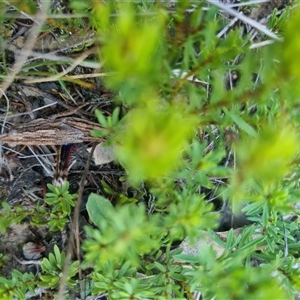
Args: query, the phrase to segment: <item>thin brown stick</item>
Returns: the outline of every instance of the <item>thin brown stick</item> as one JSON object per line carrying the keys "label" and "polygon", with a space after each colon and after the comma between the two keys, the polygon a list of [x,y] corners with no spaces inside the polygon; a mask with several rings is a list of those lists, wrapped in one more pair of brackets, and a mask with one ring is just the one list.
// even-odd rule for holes
{"label": "thin brown stick", "polygon": [[[81,179],[78,192],[78,196],[76,204],[74,211],[72,222],[74,231],[74,233],[72,229],[70,232],[68,244],[67,246],[66,257],[63,269],[63,275],[60,282],[60,285],[58,294],[57,299],[64,299],[64,293],[66,288],[67,280],[67,275],[69,270],[69,266],[71,261],[71,254],[74,242],[74,236],[75,238],[76,250],[77,258],[80,262],[80,244],[79,223],[79,219],[80,207],[84,188],[84,184],[89,168],[90,163],[92,158],[95,147],[95,144],[92,148],[87,161],[84,172]],[[79,279],[82,279],[82,274],[80,266],[79,269]]]}

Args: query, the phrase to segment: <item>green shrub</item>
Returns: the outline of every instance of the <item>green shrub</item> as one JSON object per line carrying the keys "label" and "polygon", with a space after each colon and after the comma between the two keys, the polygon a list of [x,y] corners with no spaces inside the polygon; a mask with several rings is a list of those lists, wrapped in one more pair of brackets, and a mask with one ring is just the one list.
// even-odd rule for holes
{"label": "green shrub", "polygon": [[[73,262],[70,266],[66,285],[73,289],[77,283],[81,285],[81,295],[105,293],[112,299],[193,299],[193,295],[201,294],[204,299],[293,299],[295,291],[300,290],[298,226],[297,221],[284,221],[282,216],[295,211],[294,205],[299,199],[299,98],[298,43],[296,35],[300,13],[287,10],[279,17],[273,13],[270,23],[276,34],[284,36],[284,42],[274,40],[268,45],[252,49],[250,35],[244,34],[241,26],[228,30],[224,36],[217,36],[228,23],[217,8],[202,0],[191,9],[192,1],[179,1],[170,12],[163,3],[147,1],[74,1],[70,3],[75,12],[87,13],[91,25],[97,32],[99,49],[98,57],[108,75],[104,80],[105,86],[116,93],[115,103],[117,107],[110,117],[99,111],[95,114],[104,129],[93,134],[107,138],[107,143],[114,146],[118,162],[124,167],[129,185],[137,189],[144,183],[154,198],[154,211],[149,210],[144,204],[138,205],[139,199],[130,199],[116,193],[111,186],[104,190],[114,195],[119,204],[115,206],[103,196],[90,194],[86,209],[94,226],[85,226],[86,238],[82,243],[83,259],[79,269],[87,274],[85,284],[76,277],[79,262]],[[224,241],[211,230],[217,228],[220,215],[214,211],[212,198],[218,198],[222,204],[229,203],[236,214],[242,209],[255,224],[244,227],[237,237],[231,229]],[[63,229],[75,203],[66,186],[60,189],[51,187],[46,201],[56,213],[51,215],[50,226],[52,230]],[[58,288],[66,255],[55,248],[53,254],[43,260],[41,273],[37,285],[54,289]],[[183,239],[194,245],[204,237],[204,231],[224,250],[218,257],[210,245],[204,246],[197,255],[183,253],[174,246]],[[9,279],[0,278],[4,286],[2,293],[7,297],[18,296],[20,292],[10,292],[16,285],[16,273]],[[0,230],[5,230],[10,224],[8,218],[0,222]],[[3,216],[11,216],[12,210],[4,204]],[[24,216],[20,214],[10,221],[21,221]],[[21,291],[28,289],[25,278]],[[260,32],[259,41],[268,37]],[[207,191],[213,191],[211,200]]]}

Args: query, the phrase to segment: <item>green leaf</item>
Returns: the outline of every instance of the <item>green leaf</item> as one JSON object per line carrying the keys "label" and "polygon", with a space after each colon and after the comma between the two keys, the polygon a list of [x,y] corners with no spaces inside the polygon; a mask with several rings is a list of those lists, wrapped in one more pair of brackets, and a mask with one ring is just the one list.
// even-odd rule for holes
{"label": "green leaf", "polygon": [[155,265],[157,269],[164,273],[165,272],[167,271],[166,267],[163,265],[157,262],[154,262]]}
{"label": "green leaf", "polygon": [[240,117],[238,115],[234,114],[226,109],[225,107],[224,110],[225,112],[240,128],[251,136],[253,137],[257,137],[257,132],[248,124]]}
{"label": "green leaf", "polygon": [[89,216],[93,222],[96,226],[101,227],[101,218],[105,218],[105,219],[113,221],[113,216],[114,208],[110,201],[103,197],[94,193],[91,193],[88,199],[87,204],[87,209]]}
{"label": "green leaf", "polygon": [[52,195],[56,195],[55,190],[55,188],[52,184],[48,183],[47,186],[48,189],[51,190],[54,194]]}
{"label": "green leaf", "polygon": [[220,238],[214,231],[210,230],[208,230],[208,233],[209,237],[219,245],[224,248],[225,248],[226,245],[224,241],[221,239]]}
{"label": "green leaf", "polygon": [[267,203],[265,203],[263,207],[263,217],[262,215],[263,225],[265,227],[267,227],[269,223],[269,208]]}
{"label": "green leaf", "polygon": [[119,272],[120,279],[121,277],[122,279],[123,275],[124,277],[130,267],[130,262],[126,261],[128,262],[125,262]]}
{"label": "green leaf", "polygon": [[243,246],[248,241],[254,230],[254,226],[250,226],[250,227],[244,229],[241,236],[240,245]]}
{"label": "green leaf", "polygon": [[48,272],[48,273],[53,271],[53,267],[47,258],[44,258],[42,262],[41,267],[43,271]]}
{"label": "green leaf", "polygon": [[255,249],[255,245],[256,246],[261,243],[267,238],[263,236],[261,237],[259,237],[251,241],[242,247],[238,249],[235,253],[238,254],[238,253],[246,251],[246,250],[250,252],[253,249]]}
{"label": "green leaf", "polygon": [[54,253],[50,253],[49,256],[49,261],[53,269],[54,268],[55,270],[56,266],[56,260],[54,255],[52,254]]}
{"label": "green leaf", "polygon": [[230,250],[234,242],[235,237],[234,236],[234,232],[232,228],[228,233],[226,242],[225,246],[225,250],[228,250],[226,251]]}
{"label": "green leaf", "polygon": [[105,117],[100,110],[97,109],[95,112],[95,114],[97,118],[100,125],[106,128],[107,126],[107,121]]}
{"label": "green leaf", "polygon": [[57,245],[54,246],[54,250],[56,261],[57,266],[60,270],[62,267],[62,263],[61,254],[59,249]]}
{"label": "green leaf", "polygon": [[274,241],[267,237],[266,240],[268,246],[268,250],[272,253],[274,253],[274,249],[275,243]]}
{"label": "green leaf", "polygon": [[112,117],[112,125],[114,125],[118,123],[119,114],[120,112],[120,108],[118,107],[116,107],[113,112]]}
{"label": "green leaf", "polygon": [[68,181],[62,185],[61,188],[61,193],[63,194],[68,193],[69,187],[69,182]]}
{"label": "green leaf", "polygon": [[113,190],[104,180],[101,180],[101,184],[105,192],[110,195],[117,195],[118,193]]}

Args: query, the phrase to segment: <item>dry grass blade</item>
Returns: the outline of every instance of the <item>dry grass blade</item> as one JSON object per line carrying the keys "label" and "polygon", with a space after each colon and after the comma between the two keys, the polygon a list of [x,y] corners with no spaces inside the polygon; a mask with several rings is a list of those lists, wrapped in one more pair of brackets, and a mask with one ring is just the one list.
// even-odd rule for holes
{"label": "dry grass blade", "polygon": [[35,79],[25,80],[24,83],[28,83],[47,82],[56,81],[60,79],[61,77],[66,75],[67,74],[75,68],[81,63],[90,55],[96,52],[96,48],[94,48],[87,51],[77,58],[67,69],[62,72],[50,77],[44,78],[39,78]]}
{"label": "dry grass blade", "polygon": [[12,68],[11,72],[7,75],[4,81],[1,85],[0,87],[1,95],[0,93],[0,98],[2,97],[7,89],[13,81],[15,77],[19,72],[24,64],[30,53],[33,48],[36,41],[36,37],[40,32],[47,18],[46,12],[50,6],[51,2],[49,1],[44,1],[42,2],[44,6],[38,11],[34,18],[36,22],[37,25],[33,27],[26,41],[22,51],[19,56],[18,56],[14,65]]}
{"label": "dry grass blade", "polygon": [[229,6],[217,1],[207,0],[207,2],[221,9],[231,15],[238,18],[239,19],[249,25],[268,36],[269,37],[276,40],[280,41],[283,40],[274,33],[258,22],[257,22],[254,20],[233,9]]}

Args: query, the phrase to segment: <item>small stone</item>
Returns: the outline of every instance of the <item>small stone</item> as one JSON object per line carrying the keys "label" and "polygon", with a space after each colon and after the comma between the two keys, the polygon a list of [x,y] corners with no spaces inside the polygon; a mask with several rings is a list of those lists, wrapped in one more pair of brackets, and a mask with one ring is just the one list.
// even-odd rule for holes
{"label": "small stone", "polygon": [[[99,143],[95,148],[93,155],[94,160],[96,165],[100,165],[104,164],[109,163],[115,159],[114,149],[113,146],[105,146],[104,143]],[[87,150],[90,152],[91,151],[91,147]]]}

